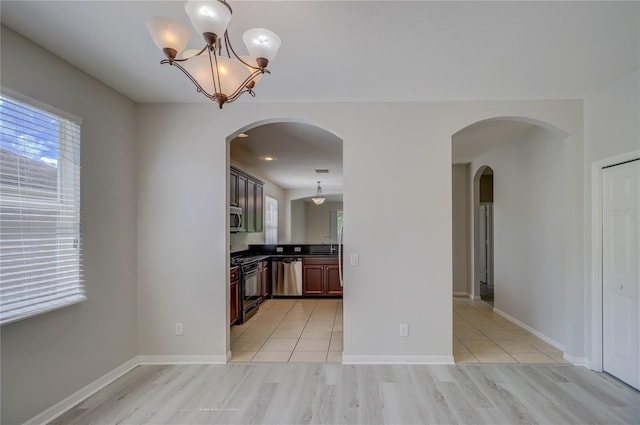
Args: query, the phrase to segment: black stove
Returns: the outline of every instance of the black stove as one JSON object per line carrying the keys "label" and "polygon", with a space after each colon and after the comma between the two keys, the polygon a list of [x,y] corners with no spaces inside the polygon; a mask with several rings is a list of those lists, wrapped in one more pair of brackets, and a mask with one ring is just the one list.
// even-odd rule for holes
{"label": "black stove", "polygon": [[256,313],[257,313],[261,296],[260,286],[258,276],[258,266],[259,260],[264,257],[256,256],[248,256],[240,257],[231,258],[231,266],[239,266],[240,270],[239,289],[240,289],[239,312],[238,324],[243,323]]}
{"label": "black stove", "polygon": [[231,265],[236,266],[242,265],[258,261],[258,257],[252,256],[248,256],[246,257],[237,257],[231,258]]}

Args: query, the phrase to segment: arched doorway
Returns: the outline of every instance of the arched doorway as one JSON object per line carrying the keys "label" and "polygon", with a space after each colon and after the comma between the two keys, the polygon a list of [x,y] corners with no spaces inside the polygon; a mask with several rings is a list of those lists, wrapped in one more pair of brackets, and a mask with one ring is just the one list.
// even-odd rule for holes
{"label": "arched doorway", "polygon": [[[567,320],[565,307],[566,265],[570,236],[567,230],[569,217],[562,212],[570,210],[568,191],[565,151],[567,134],[546,124],[524,119],[503,118],[483,121],[465,128],[453,136],[452,148],[454,161],[460,164],[464,149],[456,145],[456,140],[471,154],[467,157],[468,193],[468,291],[470,300],[464,303],[461,314],[457,314],[454,302],[454,354],[464,351],[479,362],[490,361],[513,363],[546,362],[562,361],[562,342],[565,338],[563,323]],[[531,352],[513,352],[514,345],[506,342],[521,332],[530,341],[520,341],[518,349]],[[472,351],[491,346],[488,353]],[[473,304],[481,300],[489,303]],[[490,296],[493,288],[495,297]]]}
{"label": "arched doorway", "polygon": [[[306,267],[302,258],[307,254],[336,246],[331,226],[336,220],[331,214],[338,210],[342,212],[342,139],[330,131],[311,124],[290,119],[256,123],[246,127],[228,139],[231,188],[233,188],[233,172],[240,175],[240,186],[244,185],[243,174],[258,182],[269,214],[264,214],[264,227],[254,226],[229,235],[229,256],[250,256],[259,253],[269,257],[260,262],[260,282],[254,286],[261,289],[251,315],[231,327],[228,338],[232,361],[248,362],[283,362],[292,361],[341,362],[342,342],[342,308],[341,287],[334,284],[323,299],[311,298],[305,285]],[[316,195],[319,180],[325,201],[319,205],[302,201],[304,208],[299,207],[300,198],[309,200]],[[248,294],[241,267],[238,288],[240,303]],[[258,203],[257,197],[254,204],[246,203],[243,208],[254,208],[253,217],[261,215],[255,208]],[[296,282],[279,285],[279,279],[292,279]],[[328,249],[326,256],[336,256],[337,250]],[[335,277],[332,269],[327,274],[327,279]],[[280,253],[288,254],[291,258],[279,258]]]}
{"label": "arched doorway", "polygon": [[[494,226],[493,217],[493,170],[488,166],[480,168],[476,174],[476,178],[474,178],[474,187],[478,186],[477,221],[478,236],[475,240],[474,249],[474,254],[477,258],[477,274],[476,278],[478,282],[480,299],[493,306],[494,302],[494,286],[493,271],[494,267],[493,254],[493,230]],[[476,204],[474,201],[474,209]]]}

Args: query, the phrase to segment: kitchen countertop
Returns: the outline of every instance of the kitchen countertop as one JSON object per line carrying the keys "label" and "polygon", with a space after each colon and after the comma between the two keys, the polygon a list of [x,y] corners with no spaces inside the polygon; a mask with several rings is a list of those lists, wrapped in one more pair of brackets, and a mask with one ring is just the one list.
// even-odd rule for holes
{"label": "kitchen countertop", "polygon": [[255,261],[270,260],[274,260],[288,258],[338,258],[337,245],[321,244],[283,244],[279,245],[249,245],[247,249],[231,253],[231,259],[239,257],[248,258]]}

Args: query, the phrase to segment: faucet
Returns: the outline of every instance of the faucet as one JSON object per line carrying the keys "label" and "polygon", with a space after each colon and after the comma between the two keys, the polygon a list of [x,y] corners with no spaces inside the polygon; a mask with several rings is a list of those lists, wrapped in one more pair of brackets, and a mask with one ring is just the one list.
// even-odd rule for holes
{"label": "faucet", "polygon": [[325,239],[329,238],[330,244],[330,253],[333,254],[336,248],[333,246],[333,242],[330,235],[323,235],[321,238],[320,242],[323,246],[324,244]]}

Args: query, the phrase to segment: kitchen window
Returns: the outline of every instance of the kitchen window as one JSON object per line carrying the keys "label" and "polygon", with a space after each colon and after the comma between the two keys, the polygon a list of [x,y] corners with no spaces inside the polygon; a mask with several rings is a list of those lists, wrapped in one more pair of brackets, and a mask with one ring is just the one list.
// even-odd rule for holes
{"label": "kitchen window", "polygon": [[4,89],[0,101],[0,324],[5,324],[79,302],[86,299],[82,277],[80,219],[80,119]]}
{"label": "kitchen window", "polygon": [[265,196],[265,244],[270,245],[274,245],[278,243],[278,202],[276,199],[269,196]]}

